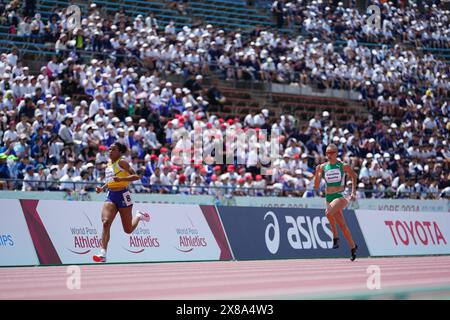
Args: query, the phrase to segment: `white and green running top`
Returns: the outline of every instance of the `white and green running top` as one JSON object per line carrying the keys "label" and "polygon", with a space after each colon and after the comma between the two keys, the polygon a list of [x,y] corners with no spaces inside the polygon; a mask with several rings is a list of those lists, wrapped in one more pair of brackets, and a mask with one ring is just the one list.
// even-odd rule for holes
{"label": "white and green running top", "polygon": [[345,186],[345,173],[343,168],[344,164],[341,162],[337,162],[334,164],[327,163],[323,165],[324,177],[326,182],[326,186],[329,187],[341,186]]}

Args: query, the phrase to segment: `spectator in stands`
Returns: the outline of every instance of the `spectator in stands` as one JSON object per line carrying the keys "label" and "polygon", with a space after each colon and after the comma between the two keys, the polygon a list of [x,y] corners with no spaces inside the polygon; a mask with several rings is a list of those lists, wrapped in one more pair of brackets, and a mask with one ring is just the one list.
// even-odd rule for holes
{"label": "spectator in stands", "polygon": [[74,169],[72,168],[68,168],[65,174],[61,177],[60,182],[61,182],[60,186],[60,190],[62,191],[69,192],[69,193],[74,191],[75,187],[74,180],[73,173],[74,175]]}
{"label": "spectator in stands", "polygon": [[281,29],[282,27],[283,29],[284,21],[284,15],[283,11],[284,7],[284,0],[277,0],[272,3],[271,11],[272,9],[273,16],[276,23],[277,28]]}
{"label": "spectator in stands", "polygon": [[38,174],[34,172],[34,169],[32,165],[28,165],[27,167],[26,165],[23,181],[22,191],[37,191],[38,189],[38,185],[39,185],[37,181],[39,180]]}

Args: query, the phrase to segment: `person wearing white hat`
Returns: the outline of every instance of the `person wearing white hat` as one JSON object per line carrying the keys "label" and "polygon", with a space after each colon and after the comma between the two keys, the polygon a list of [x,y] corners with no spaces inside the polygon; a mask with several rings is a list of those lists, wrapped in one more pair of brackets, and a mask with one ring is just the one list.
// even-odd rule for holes
{"label": "person wearing white hat", "polygon": [[171,82],[167,82],[165,85],[165,86],[161,91],[160,97],[161,99],[162,104],[167,105],[170,99],[173,95],[172,84]]}
{"label": "person wearing white hat", "polygon": [[94,99],[91,103],[89,107],[89,116],[90,118],[94,117],[97,113],[100,107],[101,106],[105,107],[103,102],[102,101],[102,93],[98,90],[97,89],[94,93]]}
{"label": "person wearing white hat", "polygon": [[366,198],[365,191],[364,193],[365,189],[365,184],[361,182],[358,185],[358,190],[357,188],[356,194],[359,199],[363,199]]}
{"label": "person wearing white hat", "polygon": [[139,126],[137,132],[139,133],[141,137],[145,137],[147,134],[148,129],[147,128],[147,123],[146,119],[140,119],[139,122]]}
{"label": "person wearing white hat", "polygon": [[[351,250],[351,261],[355,261],[356,257],[357,244],[353,240],[352,236],[346,224],[343,214],[343,209],[346,208],[349,202],[356,199],[356,188],[357,176],[351,166],[342,162],[337,160],[338,152],[337,145],[331,144],[326,148],[326,156],[329,161],[316,167],[314,179],[314,191],[317,191],[320,185],[322,178],[324,178],[326,185],[326,202],[327,204],[326,215],[330,223],[333,235],[333,248],[339,248],[339,240],[337,230],[337,225],[339,226]],[[352,182],[352,191],[349,199],[345,198],[342,193],[345,189],[345,176],[348,175]]]}
{"label": "person wearing white hat", "polygon": [[266,121],[265,119],[268,118],[269,114],[269,111],[266,109],[262,109],[260,113],[255,115],[253,118],[253,122],[255,126],[260,127],[264,125]]}

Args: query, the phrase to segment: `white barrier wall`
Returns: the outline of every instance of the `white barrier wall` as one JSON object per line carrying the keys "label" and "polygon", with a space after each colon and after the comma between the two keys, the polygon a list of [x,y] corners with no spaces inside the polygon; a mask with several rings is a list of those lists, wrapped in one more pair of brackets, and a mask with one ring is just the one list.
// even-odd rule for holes
{"label": "white barrier wall", "polygon": [[[19,265],[48,265],[92,263],[92,256],[100,250],[102,229],[101,214],[103,202],[97,201],[29,200],[16,200],[0,199],[0,266]],[[225,232],[230,230],[230,226],[224,231],[223,224],[215,207],[210,205],[135,203],[133,209],[133,216],[139,210],[149,212],[152,220],[148,223],[141,221],[137,229],[130,235],[124,232],[119,213],[112,226],[108,254],[108,262],[190,261],[213,260],[232,260],[233,256]],[[404,201],[397,203],[391,201],[365,202],[372,206],[378,205],[378,210],[357,209],[354,229],[359,224],[365,242],[371,256],[450,254],[450,213],[446,211],[421,210],[425,208],[443,209],[447,202],[428,201]],[[278,204],[271,201],[285,201],[284,208],[295,201],[289,198],[245,198],[246,204],[259,203],[259,206],[221,207],[230,210],[241,210],[244,219],[256,207],[267,207]],[[314,198],[296,202],[317,207],[324,199]],[[255,225],[239,225],[245,234],[255,232]],[[293,208],[293,212],[300,215],[302,208]],[[238,242],[238,245],[250,247],[248,242]]]}
{"label": "white barrier wall", "polygon": [[35,265],[39,263],[26,221],[23,214],[19,200],[0,200],[0,266],[21,265]]}
{"label": "white barrier wall", "polygon": [[386,212],[363,210],[355,210],[356,215],[371,256],[419,255],[438,254],[450,254],[450,214],[443,212],[411,212],[407,213],[401,212]]}
{"label": "white barrier wall", "polygon": [[[219,260],[221,251],[207,222],[199,206],[193,205],[179,205],[135,204],[133,208],[133,214],[138,210],[149,212],[152,220],[148,223],[141,221],[135,231],[131,234],[126,234],[123,229],[119,213],[111,226],[111,236],[108,249],[108,262],[188,261],[193,260]],[[37,210],[60,259],[63,264],[82,263],[91,263],[93,254],[98,253],[101,243],[102,226],[101,217],[102,202],[95,202],[39,201]]]}

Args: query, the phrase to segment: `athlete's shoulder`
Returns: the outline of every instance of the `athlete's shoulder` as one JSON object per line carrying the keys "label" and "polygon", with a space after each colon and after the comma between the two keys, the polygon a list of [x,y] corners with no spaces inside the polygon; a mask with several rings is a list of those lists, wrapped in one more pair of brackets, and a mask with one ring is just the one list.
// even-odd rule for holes
{"label": "athlete's shoulder", "polygon": [[117,162],[120,166],[124,165],[126,165],[124,166],[129,165],[129,163],[126,159],[122,157],[123,158],[120,158]]}

